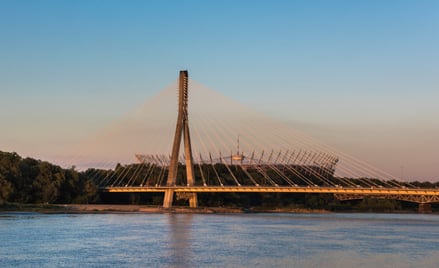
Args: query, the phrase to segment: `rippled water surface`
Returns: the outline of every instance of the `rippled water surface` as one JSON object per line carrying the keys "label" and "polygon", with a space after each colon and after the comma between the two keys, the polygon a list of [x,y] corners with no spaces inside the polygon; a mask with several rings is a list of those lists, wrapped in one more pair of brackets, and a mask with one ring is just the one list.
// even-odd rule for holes
{"label": "rippled water surface", "polygon": [[395,214],[192,214],[70,214],[0,213],[0,267],[107,267],[111,265],[117,267],[296,267],[439,267],[439,215]]}

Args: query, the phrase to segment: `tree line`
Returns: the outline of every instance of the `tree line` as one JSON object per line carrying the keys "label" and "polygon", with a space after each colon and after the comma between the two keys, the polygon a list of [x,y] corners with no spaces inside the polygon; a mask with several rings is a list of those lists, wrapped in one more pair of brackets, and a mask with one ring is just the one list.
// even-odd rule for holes
{"label": "tree line", "polygon": [[97,196],[97,187],[89,178],[82,173],[77,171],[73,168],[65,169],[45,161],[37,160],[29,157],[23,158],[16,153],[0,152],[0,206],[6,202],[17,203],[38,203],[42,204],[47,203],[57,203],[59,204],[96,202]]}

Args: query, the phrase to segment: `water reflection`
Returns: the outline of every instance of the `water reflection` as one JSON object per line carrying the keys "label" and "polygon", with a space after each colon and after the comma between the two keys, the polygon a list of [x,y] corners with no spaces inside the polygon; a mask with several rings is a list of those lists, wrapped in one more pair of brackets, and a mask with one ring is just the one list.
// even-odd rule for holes
{"label": "water reflection", "polygon": [[170,232],[169,237],[169,250],[170,264],[171,266],[186,267],[192,267],[191,263],[193,259],[193,255],[191,242],[192,238],[192,232],[191,228],[193,219],[193,214],[168,214],[168,220]]}

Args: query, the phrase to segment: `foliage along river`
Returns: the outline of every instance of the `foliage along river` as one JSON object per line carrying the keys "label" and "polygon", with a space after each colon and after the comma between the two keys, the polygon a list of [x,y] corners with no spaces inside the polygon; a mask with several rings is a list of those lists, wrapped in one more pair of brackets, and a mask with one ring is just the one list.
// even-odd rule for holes
{"label": "foliage along river", "polygon": [[407,214],[142,214],[138,213],[110,214],[46,214],[19,212],[10,213],[0,213],[0,267],[115,267],[316,267],[439,267],[439,215]]}

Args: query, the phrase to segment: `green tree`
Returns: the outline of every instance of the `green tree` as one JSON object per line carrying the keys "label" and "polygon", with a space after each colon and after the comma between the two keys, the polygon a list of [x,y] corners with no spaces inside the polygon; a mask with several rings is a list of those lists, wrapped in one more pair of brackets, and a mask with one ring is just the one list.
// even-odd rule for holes
{"label": "green tree", "polygon": [[2,205],[9,200],[8,199],[8,198],[12,191],[12,186],[10,182],[6,180],[2,174],[0,174],[0,205]]}

